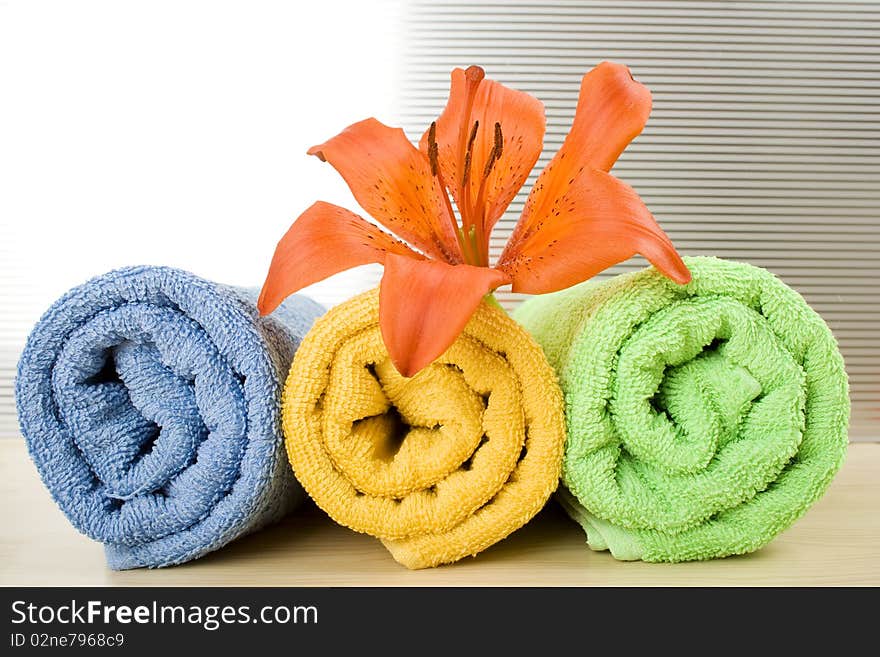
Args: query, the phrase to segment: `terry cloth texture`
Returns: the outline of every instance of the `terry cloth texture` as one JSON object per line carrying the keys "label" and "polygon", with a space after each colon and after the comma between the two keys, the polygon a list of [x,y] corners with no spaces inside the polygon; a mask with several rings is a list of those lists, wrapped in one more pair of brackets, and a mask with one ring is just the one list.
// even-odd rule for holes
{"label": "terry cloth texture", "polygon": [[378,290],[373,290],[334,308],[316,322],[297,353],[284,391],[283,421],[289,458],[297,477],[318,505],[340,524],[381,538],[396,560],[409,568],[431,567],[477,554],[525,524],[541,509],[557,486],[564,442],[562,396],[554,374],[538,346],[524,330],[499,309],[483,302],[462,334],[440,359],[410,379],[400,377],[389,358],[378,325]]}
{"label": "terry cloth texture", "polygon": [[79,531],[105,544],[108,563],[114,569],[172,565],[196,558],[283,516],[304,495],[287,468],[280,425],[280,390],[297,344],[323,308],[305,297],[292,298],[269,318],[259,318],[255,306],[257,293],[216,284],[182,271],[161,267],[137,267],[118,270],[96,278],[67,293],[51,307],[33,329],[20,360],[16,388],[19,419],[32,458],[56,502]]}
{"label": "terry cloth texture", "polygon": [[560,375],[568,427],[560,500],[571,516],[585,528],[589,545],[596,550],[609,549],[617,559],[673,562],[713,558],[755,551],[793,523],[821,496],[845,458],[849,412],[848,387],[842,358],[829,328],[798,294],[768,272],[746,264],[701,257],[685,259],[694,279],[686,286],[675,285],[652,268],[527,301],[514,316],[531,331]]}

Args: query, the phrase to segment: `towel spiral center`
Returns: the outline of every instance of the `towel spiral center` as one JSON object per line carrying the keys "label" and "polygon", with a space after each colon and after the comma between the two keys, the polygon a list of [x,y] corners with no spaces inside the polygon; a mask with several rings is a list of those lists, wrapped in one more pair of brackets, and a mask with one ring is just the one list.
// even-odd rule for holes
{"label": "towel spiral center", "polygon": [[[351,481],[360,492],[399,498],[420,489],[429,488],[463,465],[479,446],[484,435],[481,420],[486,404],[480,393],[470,387],[462,369],[455,364],[433,365],[411,379],[401,377],[373,335],[364,335],[346,344],[340,351],[324,399],[326,411],[324,433],[329,452],[337,465],[350,474]],[[484,357],[482,365],[496,370],[499,365]]]}
{"label": "towel spiral center", "polygon": [[[228,490],[234,482],[245,441],[247,422],[244,407],[229,408],[230,400],[242,400],[241,383],[198,324],[172,308],[140,303],[132,303],[98,313],[68,337],[53,372],[54,399],[60,418],[103,487],[106,497],[124,502],[146,494],[152,504],[167,504],[175,495],[174,478],[198,460],[201,446],[207,439],[226,448],[212,451],[210,461],[198,465],[219,484],[218,493]],[[92,409],[87,414],[76,411],[85,407]]]}
{"label": "towel spiral center", "polygon": [[[635,304],[632,311],[643,315],[634,325],[621,324],[616,350],[608,343],[594,353],[612,363],[606,400],[568,398],[585,411],[571,430],[588,438],[570,447],[586,465],[615,475],[580,489],[578,479],[569,481],[598,514],[616,515],[628,526],[672,531],[698,523],[751,497],[775,481],[800,448],[806,420],[806,373],[760,309],[729,296],[708,294],[679,298],[649,311]],[[604,428],[601,432],[580,432],[579,420]]]}
{"label": "towel spiral center", "polygon": [[365,523],[382,519],[384,536],[404,535],[420,531],[441,531],[454,525],[492,499],[509,478],[521,456],[524,439],[524,422],[520,392],[513,372],[503,358],[472,338],[463,337],[439,360],[408,380],[398,373],[388,357],[378,326],[373,326],[347,339],[336,350],[325,386],[312,412],[320,424],[324,449],[338,472],[342,473],[353,510],[362,507]]}

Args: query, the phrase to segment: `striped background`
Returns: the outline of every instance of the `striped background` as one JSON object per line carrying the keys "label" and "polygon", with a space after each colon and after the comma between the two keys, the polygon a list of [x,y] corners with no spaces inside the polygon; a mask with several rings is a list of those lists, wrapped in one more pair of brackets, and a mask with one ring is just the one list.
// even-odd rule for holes
{"label": "striped background", "polygon": [[[536,174],[558,148],[572,120],[581,74],[604,59],[626,63],[653,92],[654,109],[646,130],[625,152],[613,172],[635,187],[684,254],[710,254],[749,262],[770,269],[800,291],[831,325],[841,344],[852,386],[854,439],[877,439],[880,414],[880,350],[876,347],[880,319],[880,141],[880,7],[879,3],[789,2],[525,2],[489,0],[478,3],[436,0],[412,3],[405,22],[406,50],[402,69],[403,123],[415,139],[445,104],[449,72],[453,66],[482,65],[490,77],[538,96],[547,107],[548,131]],[[495,231],[492,253],[498,255],[522,207],[523,191]],[[613,269],[614,273],[645,266],[637,259]],[[504,301],[509,307],[518,301],[508,293]]]}
{"label": "striped background", "polygon": [[[769,268],[801,291],[832,326],[840,341],[852,383],[854,439],[880,439],[880,352],[875,343],[879,327],[880,258],[880,2],[762,2],[566,1],[542,2],[433,0],[402,3],[405,51],[398,71],[376,71],[376,75],[400,76],[400,122],[415,139],[443,106],[451,67],[479,63],[496,79],[535,94],[547,104],[546,155],[555,153],[571,121],[581,74],[604,58],[624,62],[654,91],[654,111],[645,132],[627,149],[614,172],[636,188],[685,254],[710,254],[744,260]],[[32,318],[18,309],[33,306],[35,296],[19,262],[27,255],[16,251],[15,223],[0,221],[0,435],[17,436],[11,382],[19,350]],[[493,249],[496,256],[522,206],[521,196],[496,230]],[[378,270],[359,274],[363,288],[378,280]],[[622,272],[645,264],[638,259],[614,269]],[[351,277],[339,280],[340,287],[353,286]],[[506,294],[508,307],[517,300]]]}

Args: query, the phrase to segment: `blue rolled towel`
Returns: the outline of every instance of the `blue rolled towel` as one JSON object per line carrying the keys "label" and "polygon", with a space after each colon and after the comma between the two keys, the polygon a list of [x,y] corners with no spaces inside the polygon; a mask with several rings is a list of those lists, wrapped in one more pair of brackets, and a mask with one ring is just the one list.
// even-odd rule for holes
{"label": "blue rolled towel", "polygon": [[258,292],[223,286],[173,268],[144,266],[117,270],[96,278],[68,292],[47,311],[31,332],[19,363],[15,390],[20,424],[32,458],[55,501],[78,530],[105,544],[108,565],[114,569],[167,566],[195,559],[281,517],[304,497],[287,464],[279,416],[281,386],[299,341],[324,309],[306,297],[292,297],[270,317],[260,318],[255,307]]}

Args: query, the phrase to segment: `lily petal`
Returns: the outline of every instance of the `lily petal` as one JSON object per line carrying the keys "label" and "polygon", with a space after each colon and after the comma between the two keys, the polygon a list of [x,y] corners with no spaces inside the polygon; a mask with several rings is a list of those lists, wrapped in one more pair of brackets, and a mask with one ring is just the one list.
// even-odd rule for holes
{"label": "lily petal", "polygon": [[526,202],[522,217],[513,232],[512,239],[526,239],[534,228],[529,222],[529,217],[543,217],[551,211],[550,206],[569,184],[586,169],[609,171],[625,148],[643,129],[652,108],[651,92],[645,86],[634,80],[628,68],[621,64],[603,62],[583,76],[574,122],[561,148],[540,174]]}
{"label": "lily petal", "polygon": [[642,132],[652,108],[651,91],[633,78],[627,66],[610,62],[603,62],[583,76],[573,125],[557,156],[558,160],[564,154],[569,170],[584,166],[609,171],[628,144]]}
{"label": "lily petal", "polygon": [[450,214],[436,178],[432,176],[429,161],[407,138],[401,129],[388,127],[375,119],[371,118],[354,124],[324,143],[311,148],[308,153],[330,163],[344,178],[358,202],[373,218],[400,237],[431,256],[454,263],[462,261],[453,227],[454,219]]}
{"label": "lily petal", "polygon": [[[480,228],[486,237],[524,183],[541,153],[546,123],[543,103],[531,95],[482,77],[482,70],[472,66],[467,72],[457,67],[452,73],[449,97],[446,107],[436,122],[436,139],[438,147],[438,163],[445,182],[449,186],[459,210],[463,207],[463,182],[467,142],[475,121],[479,123],[472,148],[467,203],[476,204],[482,179],[495,145],[495,125],[500,124],[502,140],[501,155],[497,157],[486,180],[482,206],[476,209],[484,212]],[[420,141],[420,149],[428,155],[429,130]]]}
{"label": "lily petal", "polygon": [[528,238],[509,243],[497,266],[511,276],[514,292],[538,294],[560,290],[585,280],[613,265],[623,261],[638,253],[644,256],[662,272],[678,284],[690,282],[690,273],[669,239],[635,191],[629,186],[606,172],[592,169],[581,172],[579,176],[569,182],[545,214],[527,217],[533,228]]}
{"label": "lily petal", "polygon": [[278,243],[258,301],[258,308],[262,316],[271,313],[287,297],[306,286],[324,279],[331,275],[358,265],[373,263],[384,263],[389,254],[420,261],[424,257],[355,214],[339,206],[319,201],[307,209],[294,223]]}
{"label": "lily petal", "polygon": [[383,338],[395,367],[404,376],[411,377],[443,354],[460,334],[486,294],[511,280],[502,271],[463,264],[455,266],[436,261],[418,261],[399,255],[389,253],[385,262],[385,269],[380,288],[380,326]]}

